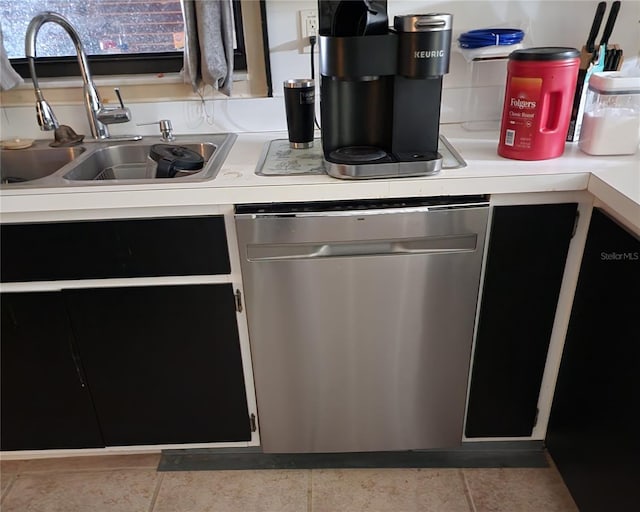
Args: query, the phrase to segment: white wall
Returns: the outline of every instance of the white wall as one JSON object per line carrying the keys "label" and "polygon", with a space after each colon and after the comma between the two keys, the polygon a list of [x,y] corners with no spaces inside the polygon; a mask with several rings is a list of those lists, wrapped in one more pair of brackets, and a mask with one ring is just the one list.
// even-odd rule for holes
{"label": "white wall", "polygon": [[[275,97],[256,99],[223,99],[207,102],[205,107],[198,102],[188,101],[127,104],[133,113],[133,122],[111,126],[113,135],[132,133],[151,135],[159,133],[155,126],[137,127],[135,123],[164,118],[171,119],[176,133],[195,133],[287,130],[282,97],[282,83],[285,79],[310,76],[310,56],[301,52],[298,16],[299,9],[317,9],[317,0],[266,0],[271,66]],[[388,0],[390,20],[396,14],[446,12],[454,15],[454,38],[466,30],[516,24],[527,32],[526,42],[528,46],[568,46],[580,49],[586,39],[598,1],[553,0],[465,1]],[[457,51],[454,43],[450,74],[445,77],[441,120],[445,123],[498,118],[501,106],[500,98],[504,89],[506,62],[474,64],[472,68]],[[640,47],[640,0],[624,0],[610,43],[620,43],[631,66],[637,64]],[[52,138],[52,132],[40,132],[37,125],[33,105],[21,107],[3,107],[0,116],[0,138]],[[60,122],[74,127],[78,133],[89,133],[83,106],[55,106]]]}
{"label": "white wall", "polygon": [[[526,30],[525,46],[566,46],[580,49],[586,41],[598,1],[548,0],[441,1],[411,0],[388,0],[388,11],[391,24],[394,15],[436,12],[452,13],[454,18],[453,41],[463,32],[473,29],[493,27],[514,27]],[[442,111],[442,122],[458,122],[476,118],[498,118],[506,74],[506,62],[467,64],[454,41],[449,74],[445,78]],[[317,9],[317,0],[267,0],[268,30],[274,94],[282,96],[282,82],[288,78],[310,77],[309,55],[300,53],[298,10]],[[610,42],[620,44],[626,55],[636,62],[640,49],[640,0],[623,1]],[[468,88],[473,85],[475,89],[470,97]],[[605,21],[612,2],[608,2]]]}

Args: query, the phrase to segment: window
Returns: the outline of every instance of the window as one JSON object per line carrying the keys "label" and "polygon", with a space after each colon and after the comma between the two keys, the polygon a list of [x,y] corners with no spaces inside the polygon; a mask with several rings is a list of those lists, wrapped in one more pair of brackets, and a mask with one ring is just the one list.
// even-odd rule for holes
{"label": "window", "polygon": [[[183,67],[184,24],[180,0],[0,0],[0,21],[3,31],[5,49],[15,69],[24,77],[28,77],[29,73],[24,51],[24,40],[27,27],[33,16],[43,11],[54,11],[67,18],[79,34],[89,58],[92,74],[99,75],[158,73],[177,72]],[[66,33],[54,23],[48,23],[42,26],[37,41],[38,75],[42,77],[73,76],[79,73],[72,42]],[[240,0],[232,0],[235,32],[234,70],[246,70],[246,61]]]}

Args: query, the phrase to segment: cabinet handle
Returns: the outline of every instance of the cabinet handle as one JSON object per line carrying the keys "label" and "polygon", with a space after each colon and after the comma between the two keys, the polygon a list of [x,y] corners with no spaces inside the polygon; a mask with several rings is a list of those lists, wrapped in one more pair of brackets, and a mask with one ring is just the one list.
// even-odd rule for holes
{"label": "cabinet handle", "polygon": [[236,310],[239,314],[243,311],[242,300],[242,296],[241,291],[237,289],[234,295],[235,297],[235,302]]}

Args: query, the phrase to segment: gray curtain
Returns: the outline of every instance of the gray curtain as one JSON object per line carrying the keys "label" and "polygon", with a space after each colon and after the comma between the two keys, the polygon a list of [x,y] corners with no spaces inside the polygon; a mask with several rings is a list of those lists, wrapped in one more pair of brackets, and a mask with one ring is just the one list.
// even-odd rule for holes
{"label": "gray curtain", "polygon": [[185,42],[183,74],[185,83],[191,84],[195,92],[204,83],[212,86],[228,96],[231,96],[233,67],[233,21],[231,0],[181,0],[185,24]]}
{"label": "gray curtain", "polygon": [[22,83],[23,83],[23,79],[12,67],[4,47],[2,29],[0,26],[0,90],[5,91],[13,88]]}

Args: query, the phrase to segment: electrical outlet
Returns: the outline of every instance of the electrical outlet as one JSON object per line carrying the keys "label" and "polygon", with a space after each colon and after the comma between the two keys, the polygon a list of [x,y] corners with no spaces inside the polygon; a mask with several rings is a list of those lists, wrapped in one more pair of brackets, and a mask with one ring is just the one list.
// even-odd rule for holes
{"label": "electrical outlet", "polygon": [[[300,35],[302,42],[303,53],[310,53],[309,36],[318,36],[318,15],[316,10],[311,9],[299,10]],[[317,52],[318,45],[316,41],[315,51]]]}

